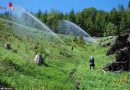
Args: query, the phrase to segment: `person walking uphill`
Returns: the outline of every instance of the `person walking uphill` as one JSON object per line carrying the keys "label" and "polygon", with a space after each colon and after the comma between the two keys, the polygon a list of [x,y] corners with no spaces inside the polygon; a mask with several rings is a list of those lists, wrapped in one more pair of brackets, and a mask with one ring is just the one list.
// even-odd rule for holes
{"label": "person walking uphill", "polygon": [[94,70],[95,65],[94,61],[95,63],[93,56],[90,56],[90,62],[89,60],[90,66],[90,71],[92,66]]}

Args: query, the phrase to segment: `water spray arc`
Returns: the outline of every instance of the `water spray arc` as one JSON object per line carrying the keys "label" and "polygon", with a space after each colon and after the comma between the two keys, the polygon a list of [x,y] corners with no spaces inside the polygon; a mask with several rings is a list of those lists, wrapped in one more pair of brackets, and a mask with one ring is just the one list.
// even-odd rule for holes
{"label": "water spray arc", "polygon": [[57,33],[68,35],[75,36],[79,36],[77,37],[82,36],[85,41],[86,42],[97,43],[95,39],[93,38],[86,32],[77,25],[67,20],[61,20],[63,21],[59,21],[59,32]]}
{"label": "water spray arc", "polygon": [[[15,6],[14,12],[14,16],[17,16],[17,20],[15,20],[16,22],[20,24],[25,26],[34,28],[38,30],[41,30],[46,33],[46,32],[49,33],[48,36],[50,35],[51,38],[52,36],[54,40],[54,38],[58,40],[57,41],[63,44],[66,44],[53,32],[52,31],[52,30],[39,20],[33,15],[27,11],[23,8],[19,6]],[[34,27],[32,26],[37,26],[35,27]],[[37,27],[38,27],[39,28],[35,28]]]}

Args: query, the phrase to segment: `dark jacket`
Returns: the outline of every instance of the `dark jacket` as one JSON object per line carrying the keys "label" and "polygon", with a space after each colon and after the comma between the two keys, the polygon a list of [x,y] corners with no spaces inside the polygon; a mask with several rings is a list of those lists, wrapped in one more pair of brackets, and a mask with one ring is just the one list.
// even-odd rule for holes
{"label": "dark jacket", "polygon": [[95,66],[94,59],[95,58],[91,58],[90,61],[90,66]]}

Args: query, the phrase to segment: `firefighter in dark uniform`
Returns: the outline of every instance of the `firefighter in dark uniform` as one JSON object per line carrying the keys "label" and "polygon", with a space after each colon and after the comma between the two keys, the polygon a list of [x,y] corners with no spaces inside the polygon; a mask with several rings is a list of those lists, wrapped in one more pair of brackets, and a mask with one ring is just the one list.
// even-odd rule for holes
{"label": "firefighter in dark uniform", "polygon": [[91,69],[92,67],[94,70],[95,65],[95,62],[93,56],[90,56],[90,62],[89,60],[90,66],[90,71]]}

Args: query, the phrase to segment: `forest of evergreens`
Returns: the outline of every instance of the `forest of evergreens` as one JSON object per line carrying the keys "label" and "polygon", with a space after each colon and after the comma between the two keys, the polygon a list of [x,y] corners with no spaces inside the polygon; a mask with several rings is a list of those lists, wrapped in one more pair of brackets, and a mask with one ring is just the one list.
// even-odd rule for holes
{"label": "forest of evergreens", "polygon": [[[68,13],[64,13],[54,10],[42,12],[40,9],[37,13],[33,13],[33,14],[55,32],[57,32],[58,28],[58,21],[63,19],[68,20],[78,25],[79,26],[92,36],[100,36],[117,35],[122,33],[126,33],[130,32],[130,1],[127,8],[126,7],[125,9],[123,5],[118,5],[118,7],[114,8],[110,11],[98,10],[96,8],[90,7],[92,8],[87,8],[79,12],[74,12],[76,11],[72,10]],[[5,12],[5,13],[0,15],[0,17],[8,19],[10,18],[8,16],[10,15],[9,12]]]}

